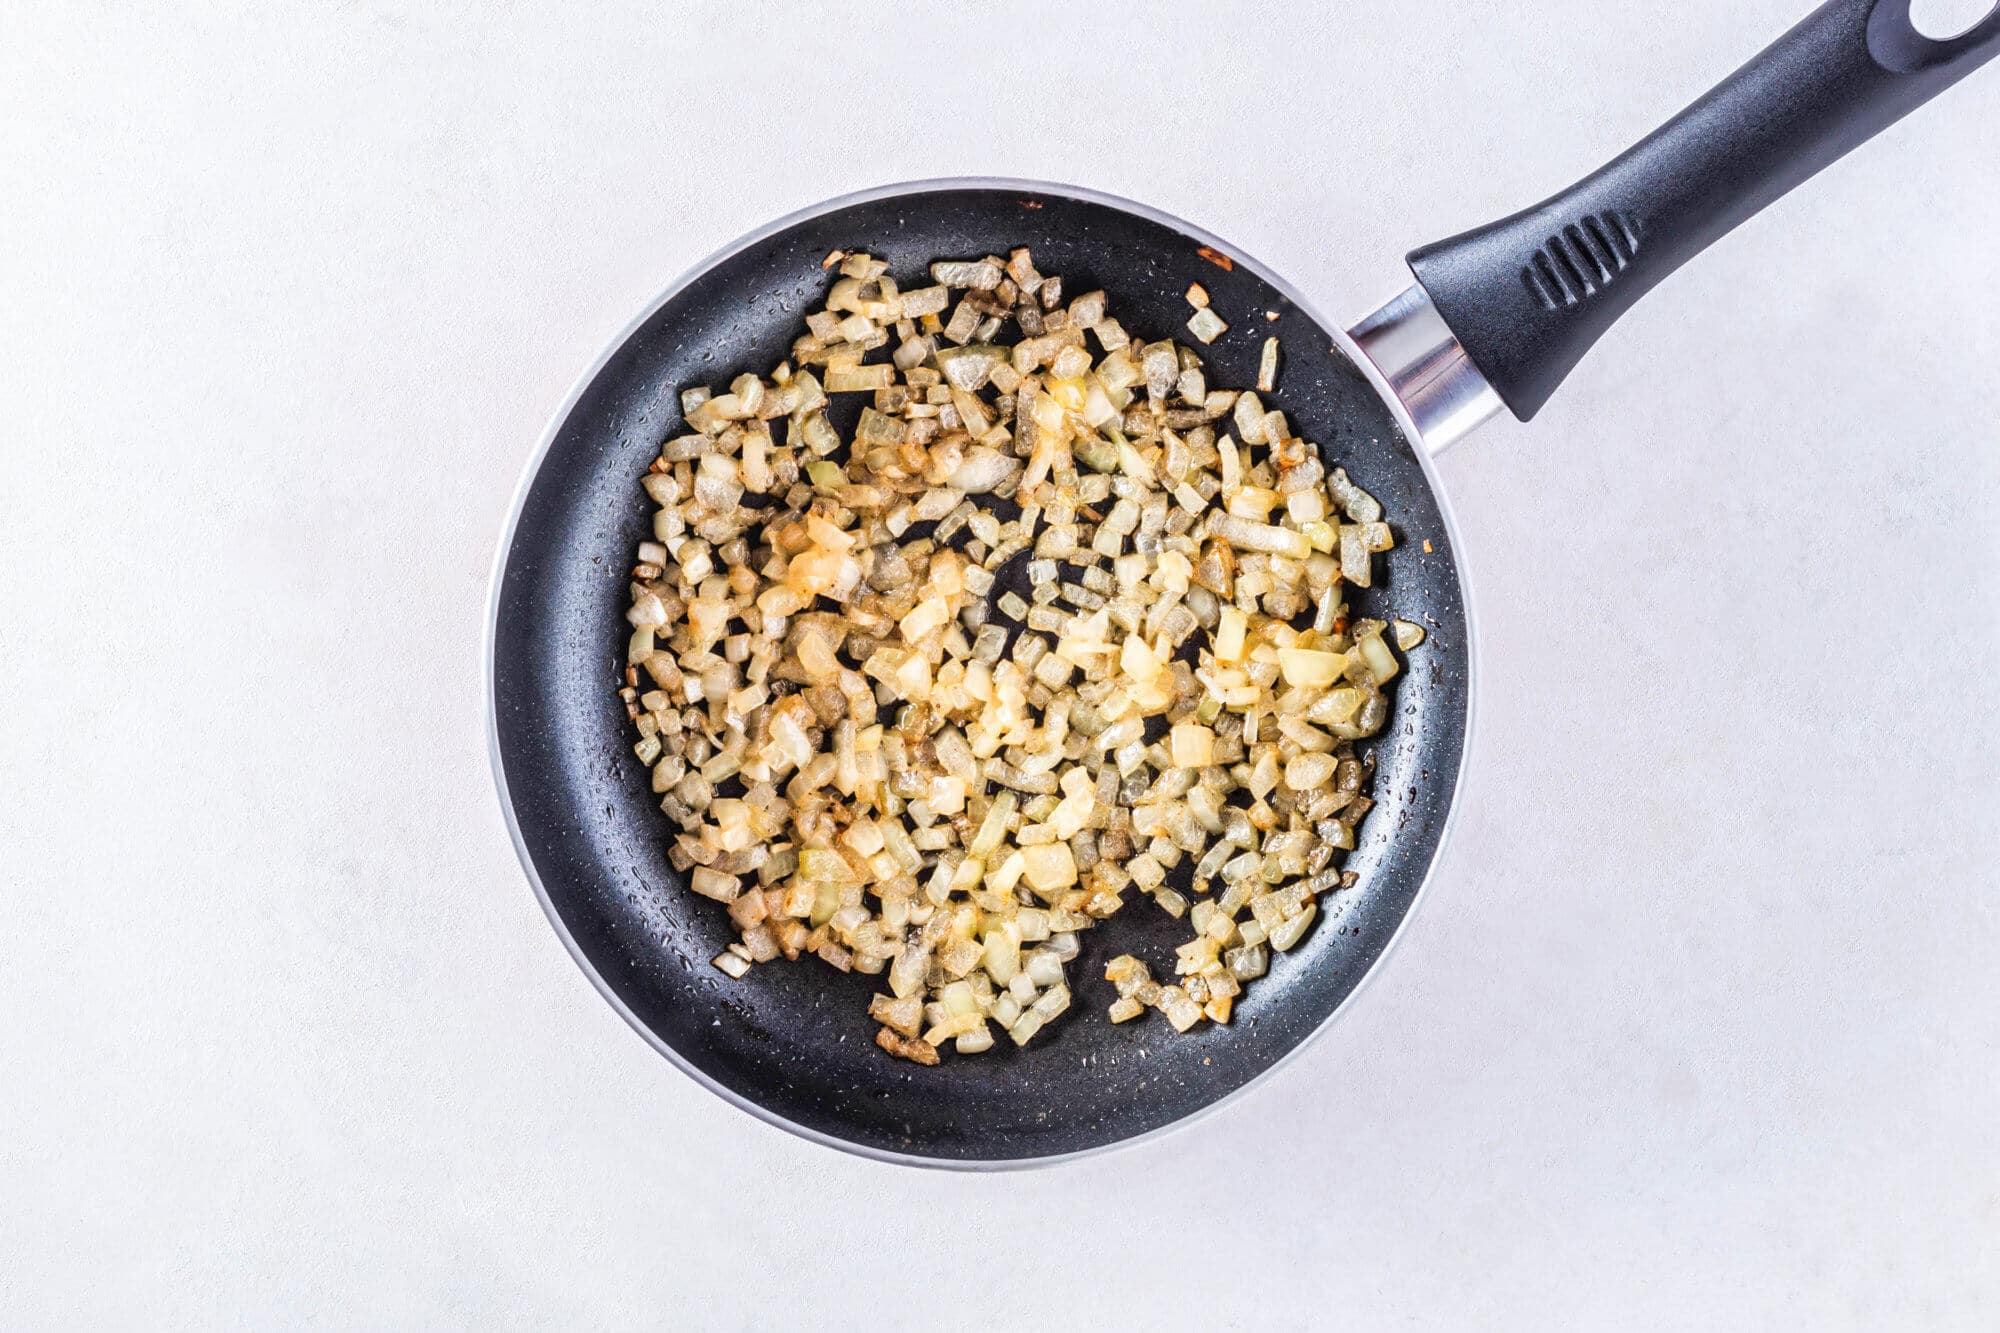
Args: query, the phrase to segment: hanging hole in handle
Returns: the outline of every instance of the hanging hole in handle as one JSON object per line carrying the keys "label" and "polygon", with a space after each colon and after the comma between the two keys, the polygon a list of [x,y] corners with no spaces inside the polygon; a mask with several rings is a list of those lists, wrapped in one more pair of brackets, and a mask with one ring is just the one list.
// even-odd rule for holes
{"label": "hanging hole in handle", "polygon": [[2000,13],[2000,7],[1991,0],[1911,0],[1909,18],[1911,25],[1919,35],[1937,42],[1950,42],[1968,34],[1984,20]]}
{"label": "hanging hole in handle", "polygon": [[[1910,75],[1945,69],[1969,61],[1968,69],[2000,52],[2000,4],[1993,0],[1877,0],[1867,14],[1866,39],[1870,54],[1885,70]],[[1956,29],[1949,37],[1932,37],[1928,31],[1940,31]],[[1971,26],[1959,27],[1973,10]],[[1963,69],[1949,77],[1953,81],[1962,75]]]}

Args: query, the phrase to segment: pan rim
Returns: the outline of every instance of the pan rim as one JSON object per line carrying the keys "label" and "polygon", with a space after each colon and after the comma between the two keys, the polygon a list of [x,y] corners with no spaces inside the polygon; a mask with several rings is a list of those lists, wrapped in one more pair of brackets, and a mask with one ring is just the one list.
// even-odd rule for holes
{"label": "pan rim", "polygon": [[[707,255],[667,284],[608,340],[554,409],[514,488],[490,572],[482,658],[485,725],[492,778],[515,854],[548,921],[572,959],[602,997],[647,1044],[700,1086],[758,1120],[818,1145],[884,1163],[937,1170],[999,1172],[1052,1166],[1152,1142],[1200,1121],[1258,1089],[1322,1038],[1384,967],[1429,892],[1457,825],[1476,735],[1479,641],[1472,588],[1455,514],[1432,455],[1411,416],[1378,368],[1347,333],[1348,324],[1326,320],[1317,307],[1271,268],[1204,229],[1150,205],[1086,187],[1014,177],[928,177],[876,185],[819,201],[762,224]],[[927,1156],[866,1144],[798,1123],[707,1074],[650,1028],[619,996],[582,950],[544,884],[525,840],[506,775],[498,727],[497,641],[502,590],[522,511],[550,451],[582,396],[611,360],[656,313],[715,265],[798,224],[850,205],[956,189],[992,189],[1054,195],[1110,207],[1168,226],[1244,265],[1301,309],[1361,372],[1405,434],[1430,489],[1449,541],[1466,629],[1466,697],[1464,733],[1452,790],[1435,846],[1410,902],[1377,955],[1345,997],[1308,1033],[1258,1074],[1215,1100],[1143,1132],[1067,1152],[1015,1158],[958,1158]]]}

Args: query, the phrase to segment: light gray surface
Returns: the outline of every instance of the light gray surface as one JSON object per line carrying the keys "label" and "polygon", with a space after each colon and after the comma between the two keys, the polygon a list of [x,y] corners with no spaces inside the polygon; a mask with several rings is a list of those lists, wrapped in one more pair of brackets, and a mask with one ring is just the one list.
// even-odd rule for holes
{"label": "light gray surface", "polygon": [[2000,74],[1990,70],[1754,222],[1625,320],[1532,428],[1496,423],[1445,458],[1485,626],[1482,719],[1464,819],[1426,908],[1360,1006],[1278,1081],[1179,1137],[1068,1168],[990,1179],[925,1174],[842,1157],[761,1126],[675,1074],[602,1004],[546,926],[515,864],[487,778],[476,664],[491,548],[519,465],[572,375],[665,279],[765,217],[871,182],[952,171],[1064,177],[1182,211],[1354,315],[1399,285],[1403,249],[1526,203],[1629,142],[1792,21],[1804,0],[1531,10],[1493,3],[1217,11],[1097,4],[891,22],[864,7],[190,6],[170,17],[69,0],[13,6],[0,54],[0,382],[6,385],[0,508],[0,878],[9,900],[0,1008],[0,1323],[950,1327],[1107,1327],[1992,1325],[2000,1316],[2000,834],[2000,459],[1993,370],[2000,359]]}

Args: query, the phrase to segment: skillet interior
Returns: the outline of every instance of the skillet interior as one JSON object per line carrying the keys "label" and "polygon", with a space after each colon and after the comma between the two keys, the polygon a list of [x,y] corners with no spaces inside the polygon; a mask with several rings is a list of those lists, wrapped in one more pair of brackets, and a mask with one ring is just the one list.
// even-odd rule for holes
{"label": "skillet interior", "polygon": [[[866,1151],[954,1163],[1017,1161],[1079,1152],[1148,1132],[1207,1107],[1272,1067],[1334,1012],[1390,941],[1434,860],[1459,771],[1468,705],[1467,633],[1455,555],[1430,485],[1389,409],[1327,331],[1240,258],[1227,271],[1197,252],[1205,241],[1110,203],[1049,188],[945,184],[835,205],[744,244],[676,290],[611,354],[562,419],[525,490],[498,578],[492,661],[496,751],[518,837],[553,918],[598,984],[664,1052],[775,1123]],[[814,960],[766,965],[732,982],[708,963],[733,937],[722,907],[687,893],[663,854],[669,838],[615,692],[622,665],[626,570],[651,517],[638,480],[663,439],[681,430],[677,391],[778,362],[830,281],[819,262],[833,247],[864,248],[890,262],[897,281],[918,286],[931,259],[1001,253],[1021,244],[1073,294],[1101,286],[1134,336],[1187,340],[1185,288],[1199,280],[1233,330],[1204,351],[1214,385],[1251,385],[1263,337],[1280,336],[1286,362],[1273,405],[1383,502],[1399,538],[1375,589],[1354,596],[1360,614],[1393,614],[1422,623],[1431,635],[1397,683],[1390,725],[1377,742],[1376,804],[1347,863],[1361,883],[1324,901],[1321,924],[1239,1002],[1234,1023],[1177,1036],[1157,1014],[1114,1028],[1105,1016],[1104,959],[1135,950],[1165,974],[1186,928],[1140,900],[1084,938],[1070,977],[1079,1003],[1023,1051],[1003,1041],[990,1053],[926,1069],[888,1058],[874,1046],[865,998],[881,979],[838,973]]]}

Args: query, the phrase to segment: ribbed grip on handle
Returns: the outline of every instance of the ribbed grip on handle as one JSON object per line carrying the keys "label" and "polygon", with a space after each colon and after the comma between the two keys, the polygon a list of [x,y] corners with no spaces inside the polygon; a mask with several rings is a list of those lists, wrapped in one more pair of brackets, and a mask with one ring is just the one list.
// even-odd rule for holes
{"label": "ribbed grip on handle", "polygon": [[1555,197],[1516,215],[1411,252],[1409,266],[1467,355],[1518,418],[1531,418],[1601,334],[1643,294],[1737,224],[2000,52],[2000,8],[1955,39],[1925,38],[1910,22],[1910,0],[1831,0],[1692,106],[1622,156]]}
{"label": "ribbed grip on handle", "polygon": [[1586,301],[1607,289],[1631,265],[1640,248],[1640,224],[1636,217],[1614,209],[1601,214],[1588,214],[1548,238],[1520,271],[1523,284],[1545,310],[1552,311]]}

